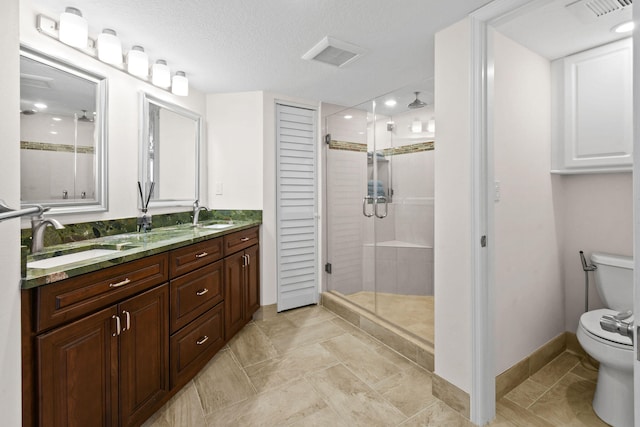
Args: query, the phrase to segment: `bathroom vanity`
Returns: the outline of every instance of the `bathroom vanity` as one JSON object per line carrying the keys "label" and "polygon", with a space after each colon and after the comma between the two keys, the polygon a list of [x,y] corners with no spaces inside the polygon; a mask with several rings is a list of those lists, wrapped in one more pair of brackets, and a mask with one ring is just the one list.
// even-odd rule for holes
{"label": "bathroom vanity", "polygon": [[91,245],[113,245],[113,238],[117,237],[121,249],[96,258],[47,269],[29,268],[23,284],[22,301],[23,403],[23,426],[139,426],[197,374],[218,351],[248,322],[259,307],[259,223],[247,223],[220,228],[188,227],[153,231],[147,235],[133,234],[107,238]]}

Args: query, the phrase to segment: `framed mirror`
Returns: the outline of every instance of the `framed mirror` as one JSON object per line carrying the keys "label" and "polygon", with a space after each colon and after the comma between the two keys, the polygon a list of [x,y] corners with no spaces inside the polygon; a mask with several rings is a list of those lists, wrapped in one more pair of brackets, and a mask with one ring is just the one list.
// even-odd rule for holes
{"label": "framed mirror", "polygon": [[149,207],[191,206],[199,197],[199,176],[201,128],[201,117],[192,111],[142,93],[142,116],[140,154],[140,181],[144,198],[150,200]]}
{"label": "framed mirror", "polygon": [[108,210],[107,171],[107,82],[106,78],[76,67],[25,47],[21,47],[20,69],[21,177],[21,204],[35,203],[50,206],[52,214],[104,211]]}

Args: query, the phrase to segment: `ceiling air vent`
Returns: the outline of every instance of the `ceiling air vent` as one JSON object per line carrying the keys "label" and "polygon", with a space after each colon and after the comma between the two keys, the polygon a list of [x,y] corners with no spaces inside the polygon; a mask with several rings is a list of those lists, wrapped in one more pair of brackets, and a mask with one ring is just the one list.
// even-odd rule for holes
{"label": "ceiling air vent", "polygon": [[344,66],[354,61],[364,54],[365,50],[355,45],[327,36],[301,57],[303,58],[301,59],[318,61],[338,67]]}
{"label": "ceiling air vent", "polygon": [[583,21],[586,22],[593,22],[597,19],[605,16],[613,12],[619,11],[632,6],[632,0],[580,0],[567,5],[566,7]]}

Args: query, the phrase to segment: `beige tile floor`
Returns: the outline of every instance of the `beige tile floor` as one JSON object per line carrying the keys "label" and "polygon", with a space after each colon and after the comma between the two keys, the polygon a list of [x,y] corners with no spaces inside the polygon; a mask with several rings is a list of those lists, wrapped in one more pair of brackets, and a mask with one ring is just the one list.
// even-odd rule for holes
{"label": "beige tile floor", "polygon": [[348,300],[376,314],[382,318],[404,329],[431,344],[434,342],[434,296],[397,295],[399,294],[377,293],[363,291],[348,295],[341,295]]}
{"label": "beige tile floor", "polygon": [[[145,423],[144,427],[257,426],[469,426],[473,425],[433,396],[431,390],[432,378],[430,373],[396,353],[378,341],[322,307],[311,306],[279,314],[274,318],[251,322],[214,357],[209,364],[170,401]],[[492,426],[582,426],[603,425],[594,415],[590,405],[595,385],[594,373],[583,368],[575,355],[564,353],[497,403],[498,415]]]}

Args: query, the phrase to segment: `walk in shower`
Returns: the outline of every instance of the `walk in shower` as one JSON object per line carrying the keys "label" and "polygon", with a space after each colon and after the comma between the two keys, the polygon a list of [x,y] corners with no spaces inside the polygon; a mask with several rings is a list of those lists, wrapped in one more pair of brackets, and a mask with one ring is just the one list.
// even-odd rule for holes
{"label": "walk in shower", "polygon": [[323,105],[324,130],[327,135],[326,166],[326,227],[327,291],[351,302],[429,343],[433,343],[433,277],[434,139],[435,125],[432,93],[429,89],[431,81],[399,90],[350,108],[328,104]]}

